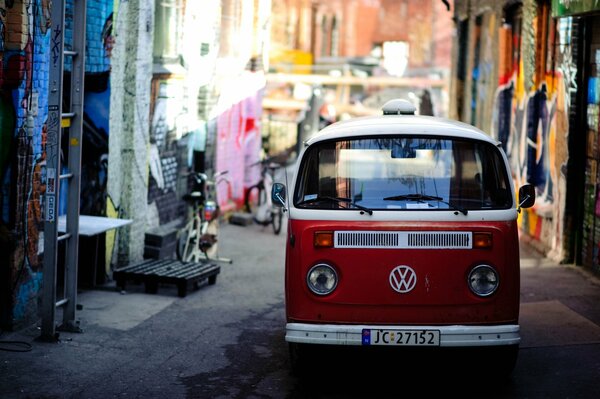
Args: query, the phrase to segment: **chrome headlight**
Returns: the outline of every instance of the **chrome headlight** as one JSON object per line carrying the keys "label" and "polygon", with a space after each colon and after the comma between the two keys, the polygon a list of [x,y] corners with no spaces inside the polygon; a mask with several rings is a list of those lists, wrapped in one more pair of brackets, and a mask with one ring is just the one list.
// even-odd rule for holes
{"label": "chrome headlight", "polygon": [[499,276],[495,269],[488,265],[478,265],[471,270],[468,277],[468,283],[469,287],[473,293],[479,296],[484,297],[491,295],[497,290],[499,283]]}
{"label": "chrome headlight", "polygon": [[334,268],[326,264],[317,264],[310,269],[307,275],[307,285],[312,292],[318,295],[328,295],[336,288],[338,280],[337,274]]}

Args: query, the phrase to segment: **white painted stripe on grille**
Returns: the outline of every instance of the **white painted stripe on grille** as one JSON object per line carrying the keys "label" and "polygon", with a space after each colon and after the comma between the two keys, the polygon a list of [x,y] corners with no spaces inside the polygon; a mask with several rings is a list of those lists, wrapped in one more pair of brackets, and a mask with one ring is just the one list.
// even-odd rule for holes
{"label": "white painted stripe on grille", "polygon": [[334,247],[339,248],[369,248],[392,249],[468,249],[472,248],[472,232],[422,231],[336,231],[334,234]]}

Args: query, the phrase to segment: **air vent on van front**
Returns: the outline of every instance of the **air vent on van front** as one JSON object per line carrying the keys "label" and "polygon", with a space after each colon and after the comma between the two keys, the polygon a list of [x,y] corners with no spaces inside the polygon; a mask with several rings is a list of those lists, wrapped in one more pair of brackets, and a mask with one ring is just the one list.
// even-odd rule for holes
{"label": "air vent on van front", "polygon": [[411,248],[471,248],[471,233],[440,232],[419,232],[417,233],[408,233],[408,247]]}
{"label": "air vent on van front", "polygon": [[366,231],[336,231],[334,237],[335,248],[369,248],[392,249],[472,249],[472,232],[452,232],[434,231],[416,232]]}

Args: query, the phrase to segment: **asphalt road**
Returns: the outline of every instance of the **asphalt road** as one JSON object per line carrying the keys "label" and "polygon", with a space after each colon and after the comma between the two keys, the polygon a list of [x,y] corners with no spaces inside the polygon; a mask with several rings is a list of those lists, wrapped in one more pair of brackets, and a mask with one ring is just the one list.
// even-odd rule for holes
{"label": "asphalt road", "polygon": [[366,352],[347,347],[314,352],[315,366],[308,377],[298,378],[290,373],[284,333],[284,255],[285,231],[275,237],[269,227],[223,225],[221,231],[220,254],[234,259],[234,264],[223,264],[216,285],[206,285],[180,299],[174,286],[160,286],[157,294],[145,294],[142,286],[129,285],[123,294],[110,287],[82,292],[78,298],[83,307],[77,314],[85,333],[61,333],[59,344],[36,341],[39,331],[35,329],[3,334],[0,340],[18,340],[32,344],[30,352],[0,352],[0,398],[326,398],[423,397],[457,395],[461,397],[576,398],[599,398],[600,352],[600,286],[597,280],[573,267],[556,265],[526,250],[522,252],[522,294],[521,321],[523,342],[516,368],[510,379],[499,380],[489,373],[489,361],[482,353],[404,351]]}

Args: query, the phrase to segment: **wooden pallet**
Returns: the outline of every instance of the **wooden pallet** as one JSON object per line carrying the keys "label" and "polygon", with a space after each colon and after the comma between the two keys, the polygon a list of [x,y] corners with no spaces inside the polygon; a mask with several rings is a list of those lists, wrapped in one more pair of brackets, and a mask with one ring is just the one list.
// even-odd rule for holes
{"label": "wooden pallet", "polygon": [[157,293],[159,283],[176,284],[178,291],[178,296],[185,297],[189,286],[191,285],[197,288],[200,281],[208,279],[208,284],[212,285],[216,283],[217,276],[220,272],[220,266],[213,263],[207,262],[198,263],[194,262],[182,262],[178,260],[168,259],[152,259],[118,269],[113,271],[113,278],[117,283],[118,289],[125,290],[126,281],[133,281],[145,284],[145,291],[148,293]]}

